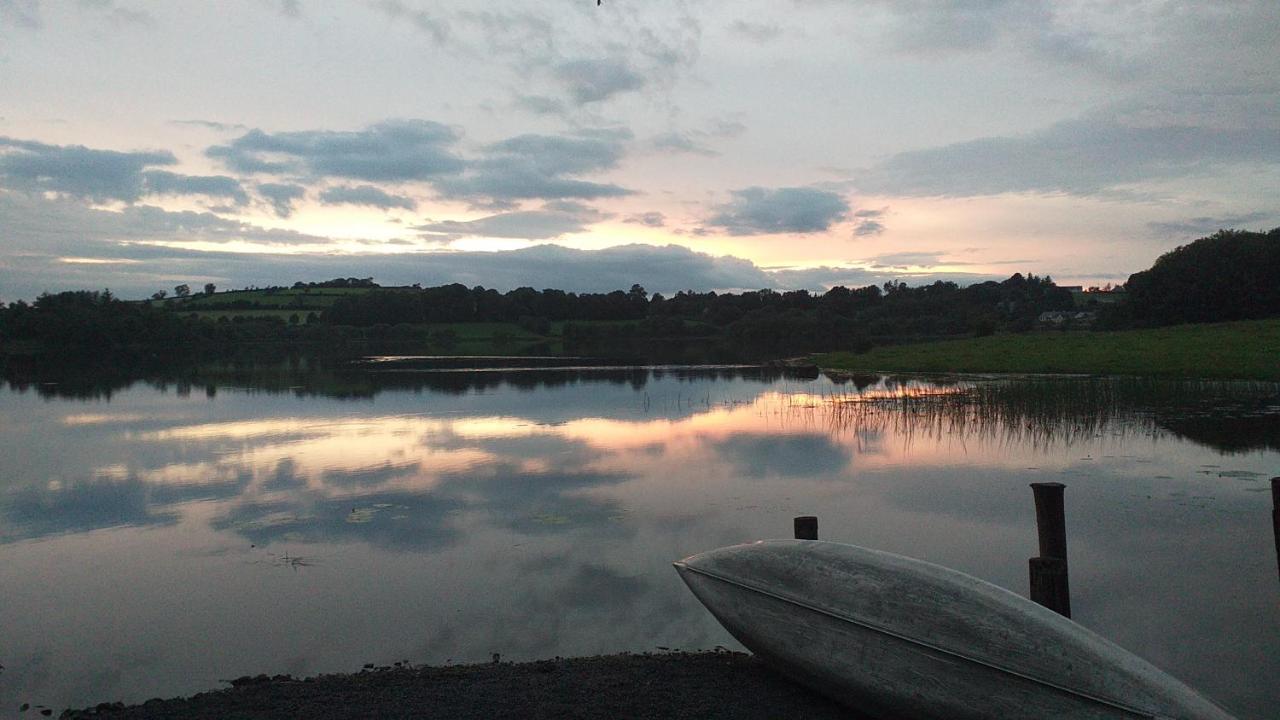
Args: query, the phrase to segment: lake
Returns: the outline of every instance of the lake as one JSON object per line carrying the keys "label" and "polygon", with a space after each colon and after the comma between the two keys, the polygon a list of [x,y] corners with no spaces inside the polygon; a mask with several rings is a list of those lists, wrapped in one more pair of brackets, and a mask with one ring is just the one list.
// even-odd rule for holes
{"label": "lake", "polygon": [[428,369],[409,361],[338,367],[295,364],[204,368],[161,380],[9,382],[0,394],[0,715],[25,702],[56,708],[195,693],[241,675],[357,671],[366,663],[457,663],[637,651],[738,647],[680,582],[670,562],[703,550],[762,538],[791,536],[793,516],[818,515],[821,538],[895,552],[952,567],[1027,595],[1027,560],[1038,552],[1030,482],[1065,482],[1074,620],[1169,671],[1244,718],[1274,717],[1280,694],[1280,585],[1268,479],[1280,473],[1280,388],[1273,384],[1153,382],[1132,379],[862,376],[834,380],[798,372],[736,367]]}

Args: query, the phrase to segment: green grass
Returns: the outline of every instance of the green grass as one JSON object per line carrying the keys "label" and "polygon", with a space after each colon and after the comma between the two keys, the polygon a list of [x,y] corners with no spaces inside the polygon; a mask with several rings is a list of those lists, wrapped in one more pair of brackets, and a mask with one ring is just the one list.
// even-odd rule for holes
{"label": "green grass", "polygon": [[308,311],[325,309],[342,297],[363,294],[379,290],[393,290],[397,288],[327,288],[295,289],[290,288],[272,291],[258,290],[228,291],[216,293],[211,296],[199,293],[186,298],[168,298],[164,304],[174,311],[185,312],[198,310],[233,309],[226,307],[233,303],[241,301],[252,303],[258,303],[263,306],[277,306],[281,309],[303,310]]}
{"label": "green grass", "polygon": [[1076,373],[1143,376],[1280,380],[1280,318],[1256,321],[1178,326],[1155,329],[1114,332],[1044,332],[1004,335],[908,345],[878,347],[864,354],[837,352],[818,355],[814,358],[818,366],[829,369],[878,371],[945,372]]}

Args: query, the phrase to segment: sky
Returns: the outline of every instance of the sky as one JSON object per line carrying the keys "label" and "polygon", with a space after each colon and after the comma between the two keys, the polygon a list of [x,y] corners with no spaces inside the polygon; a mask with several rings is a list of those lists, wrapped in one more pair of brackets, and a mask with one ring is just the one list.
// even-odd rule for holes
{"label": "sky", "polygon": [[1222,228],[1266,229],[1280,225],[1280,3],[990,0],[613,0],[481,1],[349,0],[169,0],[0,0],[0,302],[68,289],[109,288],[121,297],[140,297],[181,284],[229,289],[345,277],[372,277],[380,283],[608,291],[640,283],[650,291],[784,289],[1000,279],[1017,272],[1050,275],[1061,284],[1119,283],[1173,248]]}

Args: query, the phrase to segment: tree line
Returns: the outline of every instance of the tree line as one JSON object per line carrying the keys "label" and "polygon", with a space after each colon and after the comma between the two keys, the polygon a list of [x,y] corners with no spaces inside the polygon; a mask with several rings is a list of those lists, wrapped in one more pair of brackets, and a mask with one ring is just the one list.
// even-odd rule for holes
{"label": "tree line", "polygon": [[[760,290],[734,293],[682,291],[669,296],[650,294],[640,285],[608,293],[580,293],[524,287],[506,292],[457,284],[434,287],[381,288],[369,278],[343,278],[317,283],[295,283],[294,288],[361,288],[362,292],[345,294],[321,312],[294,324],[281,317],[213,321],[182,312],[183,305],[122,301],[107,291],[74,291],[42,295],[31,303],[0,304],[0,353],[25,349],[81,355],[138,347],[224,347],[251,342],[293,342],[323,344],[355,342],[435,342],[445,335],[415,329],[430,325],[488,322],[515,323],[535,336],[559,336],[567,350],[616,345],[628,340],[710,338],[763,355],[842,349],[858,350],[880,343],[1030,330],[1041,312],[1074,309],[1072,295],[1046,277],[1016,274],[1000,282],[990,281],[963,287],[943,281],[913,287],[899,281],[857,288],[838,286],[825,292]],[[1280,228],[1266,232],[1222,231],[1164,254],[1149,269],[1131,275],[1126,285],[1128,302],[1099,308],[1099,326],[1109,329],[1280,316]]]}

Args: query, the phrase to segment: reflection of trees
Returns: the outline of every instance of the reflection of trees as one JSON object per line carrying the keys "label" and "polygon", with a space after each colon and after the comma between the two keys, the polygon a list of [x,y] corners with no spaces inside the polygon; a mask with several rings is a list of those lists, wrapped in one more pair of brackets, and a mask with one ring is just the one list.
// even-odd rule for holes
{"label": "reflection of trees", "polygon": [[344,399],[367,399],[389,391],[431,392],[458,395],[509,387],[521,390],[549,389],[585,383],[603,383],[640,389],[659,379],[701,380],[753,379],[768,383],[782,378],[811,379],[805,370],[793,368],[736,366],[669,366],[647,367],[595,365],[567,366],[564,358],[409,358],[388,362],[363,363],[343,358],[293,355],[285,357],[243,358],[194,363],[186,362],[170,363],[154,356],[123,363],[61,365],[56,363],[9,364],[0,369],[0,376],[17,392],[35,391],[43,397],[83,399],[107,398],[140,382],[184,396],[194,391],[213,396],[222,388]]}
{"label": "reflection of trees", "polygon": [[788,402],[782,414],[813,421],[815,414],[837,432],[882,432],[891,428],[910,443],[913,438],[975,440],[1046,447],[1055,444],[1070,445],[1102,435],[1151,435],[1167,432],[1225,453],[1280,447],[1280,384],[1257,382],[1162,380],[1139,378],[1029,378],[950,380],[945,383],[915,378],[886,377],[875,383],[860,381],[855,389]]}

